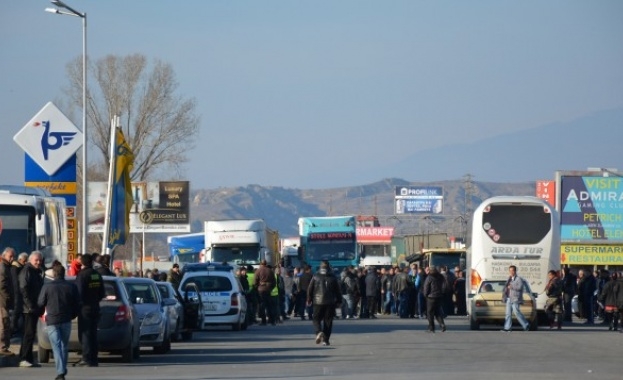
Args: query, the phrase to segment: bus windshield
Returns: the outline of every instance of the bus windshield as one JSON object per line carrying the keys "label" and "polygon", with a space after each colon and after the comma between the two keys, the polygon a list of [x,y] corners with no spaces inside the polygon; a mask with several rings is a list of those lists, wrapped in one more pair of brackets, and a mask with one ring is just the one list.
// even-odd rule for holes
{"label": "bus windshield", "polygon": [[31,207],[1,205],[0,210],[0,253],[7,247],[14,248],[17,254],[21,252],[30,252],[36,249],[36,240],[34,223],[35,217],[35,210]]}
{"label": "bus windshield", "polygon": [[491,240],[498,244],[535,244],[540,242],[548,234],[551,229],[551,215],[543,206],[537,205],[522,205],[522,206],[503,204],[491,204],[488,208],[484,210],[482,217],[482,227],[485,231]]}
{"label": "bus windshield", "polygon": [[252,245],[250,246],[238,246],[234,247],[224,246],[213,246],[211,249],[212,261],[217,263],[226,262],[239,264],[243,263],[252,264],[259,264],[258,255],[259,257],[259,249],[257,245]]}
{"label": "bus windshield", "polygon": [[334,240],[327,240],[325,241],[310,243],[306,253],[309,260],[353,260],[357,257],[353,251],[354,245],[352,241],[339,242]]}

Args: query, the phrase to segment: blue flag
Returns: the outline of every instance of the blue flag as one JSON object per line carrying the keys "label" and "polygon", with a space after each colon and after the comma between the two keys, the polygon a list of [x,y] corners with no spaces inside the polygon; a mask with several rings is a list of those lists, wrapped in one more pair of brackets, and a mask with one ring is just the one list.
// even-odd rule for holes
{"label": "blue flag", "polygon": [[116,245],[124,245],[129,232],[129,215],[133,202],[130,174],[134,160],[134,155],[123,134],[121,129],[117,127],[114,145],[114,154],[112,158],[113,172],[111,198],[111,209],[107,247],[111,249]]}

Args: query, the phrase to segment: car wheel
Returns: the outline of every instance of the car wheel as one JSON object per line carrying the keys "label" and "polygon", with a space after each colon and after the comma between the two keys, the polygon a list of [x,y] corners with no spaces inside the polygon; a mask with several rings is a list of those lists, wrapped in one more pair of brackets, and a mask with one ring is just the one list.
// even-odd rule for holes
{"label": "car wheel", "polygon": [[242,324],[242,326],[241,326],[243,331],[247,330],[248,326],[248,322],[247,324],[246,318],[245,320]]}
{"label": "car wheel", "polygon": [[470,318],[470,330],[479,330],[480,328],[480,324],[475,320],[471,317]]}
{"label": "car wheel", "polygon": [[140,357],[140,345],[137,344],[133,349],[133,358],[135,359],[139,359]]}
{"label": "car wheel", "polygon": [[48,363],[50,359],[50,355],[51,351],[43,348],[40,346],[38,346],[38,362],[41,363]]}
{"label": "car wheel", "polygon": [[131,340],[126,348],[122,349],[121,354],[122,361],[125,363],[129,363],[133,362],[134,356],[134,349],[132,340]]}
{"label": "car wheel", "polygon": [[162,354],[166,353],[171,350],[171,342],[170,335],[167,334],[165,339],[161,345],[156,347],[154,347],[154,352],[158,354]]}
{"label": "car wheel", "polygon": [[193,332],[191,331],[184,331],[186,332],[182,332],[181,335],[183,341],[187,341],[192,340]]}
{"label": "car wheel", "polygon": [[172,340],[175,341],[181,341],[180,332],[181,321],[178,319],[176,323],[176,328],[174,333],[172,336]]}
{"label": "car wheel", "polygon": [[232,324],[232,330],[235,331],[240,331],[242,328],[242,324],[239,322]]}

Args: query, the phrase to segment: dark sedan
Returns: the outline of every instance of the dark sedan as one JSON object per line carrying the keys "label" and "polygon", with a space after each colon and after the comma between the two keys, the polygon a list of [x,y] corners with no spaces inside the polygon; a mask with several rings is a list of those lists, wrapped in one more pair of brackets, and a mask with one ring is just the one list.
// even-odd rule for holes
{"label": "dark sedan", "polygon": [[[105,298],[100,301],[101,315],[98,325],[98,343],[100,352],[108,352],[121,355],[123,362],[131,362],[140,356],[140,347],[139,343],[140,323],[136,309],[130,301],[124,287],[119,278],[115,277],[104,276]],[[38,345],[38,358],[40,363],[48,363],[52,352],[50,342],[46,331],[45,314],[39,320],[37,329]],[[81,347],[78,337],[77,319],[73,319],[69,345],[69,351],[80,351]],[[67,281],[75,281],[75,277],[67,277]]]}

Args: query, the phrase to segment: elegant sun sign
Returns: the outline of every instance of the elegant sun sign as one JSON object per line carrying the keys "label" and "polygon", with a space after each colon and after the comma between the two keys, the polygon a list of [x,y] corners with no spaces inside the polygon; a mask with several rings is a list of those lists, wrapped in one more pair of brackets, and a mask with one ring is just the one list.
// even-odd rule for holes
{"label": "elegant sun sign", "polygon": [[82,133],[52,102],[48,102],[13,138],[16,143],[50,176],[56,173],[66,161],[70,159],[74,154],[82,145]]}

